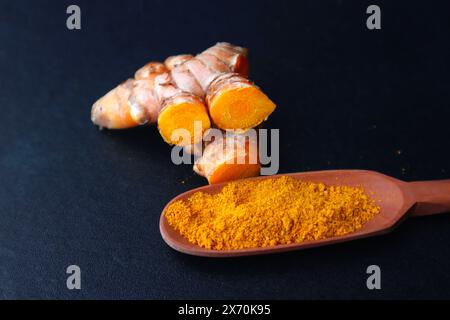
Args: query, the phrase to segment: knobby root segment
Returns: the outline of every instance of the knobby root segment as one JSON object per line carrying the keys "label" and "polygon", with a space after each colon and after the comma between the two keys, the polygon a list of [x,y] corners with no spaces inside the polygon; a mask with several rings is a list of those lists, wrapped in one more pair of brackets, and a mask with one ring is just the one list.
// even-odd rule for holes
{"label": "knobby root segment", "polygon": [[191,59],[195,57],[189,54],[180,54],[182,55],[172,56],[166,59],[164,63],[167,69],[169,70],[173,70],[174,68]]}
{"label": "knobby root segment", "polygon": [[163,64],[159,62],[150,62],[145,65],[136,71],[135,76],[135,80],[140,80],[144,79],[151,80],[158,75],[168,71],[167,67]]}
{"label": "knobby root segment", "polygon": [[[187,144],[195,143],[202,139],[202,135],[204,130],[208,129],[211,125],[207,109],[204,103],[203,99],[191,93],[182,90],[176,86],[170,73],[164,73],[155,77],[154,81],[155,85],[154,92],[160,102],[160,109],[157,122],[159,131],[165,141],[170,144],[186,145]],[[195,134],[194,129],[196,122],[201,122],[201,132]],[[182,135],[186,136],[183,138],[179,137]],[[191,136],[186,137],[187,133]]]}
{"label": "knobby root segment", "polygon": [[195,57],[186,54],[170,57],[165,62],[166,67],[171,71],[171,75],[175,84],[182,90],[196,95],[200,97],[204,98],[211,83],[218,77],[223,74],[234,73],[242,73],[245,77],[248,72],[248,67],[247,50],[227,43],[219,43],[214,46],[195,56]]}
{"label": "knobby root segment", "polygon": [[[201,141],[203,132],[209,128],[211,124],[206,107],[200,99],[196,96],[182,93],[167,100],[166,101],[158,117],[158,127],[161,135],[166,142],[170,144],[175,144],[183,146],[197,143]],[[196,132],[195,127],[196,123],[200,125],[200,131]]]}
{"label": "knobby root segment", "polygon": [[160,108],[160,102],[158,98],[154,93],[155,81],[156,76],[167,72],[167,68],[162,63],[156,62],[150,62],[136,72],[134,79],[129,79],[112,90],[96,102],[92,108],[91,118],[94,123],[102,127],[110,129],[123,129],[135,127],[143,124],[156,122]]}
{"label": "knobby root segment", "polygon": [[248,51],[246,48],[235,46],[225,42],[219,42],[214,46],[209,48],[203,52],[203,54],[210,55],[215,57],[226,64],[230,72],[237,73],[247,77],[249,72]]}
{"label": "knobby root segment", "polygon": [[92,121],[99,126],[110,129],[123,129],[137,126],[139,123],[132,118],[130,113],[131,107],[128,99],[130,95],[133,84],[133,80],[129,79],[109,92],[95,103],[92,108],[91,117]]}
{"label": "knobby root segment", "polygon": [[239,179],[251,177],[260,175],[261,166],[259,160],[257,142],[241,134],[235,134],[233,135],[227,135],[222,138],[216,139],[205,147],[202,157],[197,160],[194,165],[194,171],[208,180],[209,184],[214,184]]}
{"label": "knobby root segment", "polygon": [[216,126],[222,129],[248,129],[257,126],[265,120],[275,110],[276,106],[260,89],[249,80],[237,74],[224,74],[216,79],[209,88],[206,99],[212,121]]}

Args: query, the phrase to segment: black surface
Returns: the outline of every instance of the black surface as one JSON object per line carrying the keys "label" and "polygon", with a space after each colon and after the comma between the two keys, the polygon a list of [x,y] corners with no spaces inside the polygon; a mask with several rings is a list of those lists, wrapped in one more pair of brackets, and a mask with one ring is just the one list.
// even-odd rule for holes
{"label": "black surface", "polygon": [[[449,8],[444,2],[376,1],[382,7],[382,31],[369,31],[365,26],[367,2],[347,1],[244,1],[240,4],[234,1],[0,1],[0,298],[424,298],[450,298],[450,214],[409,220],[391,235],[329,247],[270,256],[220,260],[192,257],[177,253],[166,246],[159,235],[158,218],[165,203],[177,194],[206,182],[193,174],[190,166],[175,166],[170,161],[170,147],[164,144],[154,127],[119,132],[99,131],[90,123],[90,107],[95,100],[146,62],[178,53],[201,51],[218,41],[229,41],[251,49],[251,78],[264,89],[279,106],[267,125],[281,129],[281,172],[350,168],[373,169],[408,181],[450,177],[449,127]],[[70,31],[65,28],[66,7],[73,3],[80,5],[82,12],[82,31]],[[382,268],[382,291],[366,290],[366,266],[376,264]],[[66,290],[66,266],[78,264],[82,271],[82,291]]]}

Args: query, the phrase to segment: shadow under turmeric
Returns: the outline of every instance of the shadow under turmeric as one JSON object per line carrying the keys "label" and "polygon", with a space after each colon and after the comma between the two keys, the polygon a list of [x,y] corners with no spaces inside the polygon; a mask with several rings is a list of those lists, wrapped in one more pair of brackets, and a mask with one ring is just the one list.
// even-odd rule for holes
{"label": "shadow under turmeric", "polygon": [[232,182],[226,185],[219,194],[212,195],[200,192],[195,193],[186,201],[182,200],[175,202],[168,207],[165,215],[169,223],[192,243],[208,249],[225,250],[262,247],[294,243],[310,240],[318,240],[352,233],[359,229],[380,210],[361,188],[345,186],[329,186],[319,183],[304,182],[285,176],[277,178],[248,181]]}

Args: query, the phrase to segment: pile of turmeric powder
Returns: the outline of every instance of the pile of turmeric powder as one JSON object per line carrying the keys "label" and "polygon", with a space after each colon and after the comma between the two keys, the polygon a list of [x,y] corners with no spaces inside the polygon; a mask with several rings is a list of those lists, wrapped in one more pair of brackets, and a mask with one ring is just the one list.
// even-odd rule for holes
{"label": "pile of turmeric powder", "polygon": [[362,188],[346,186],[327,186],[321,183],[304,182],[287,176],[276,178],[232,182],[223,187],[220,193],[213,195],[197,191],[188,199],[174,202],[167,208],[165,215],[169,223],[192,243],[204,248],[219,250],[226,250],[261,247],[303,242],[309,240],[317,240],[344,235],[358,230],[380,210]]}

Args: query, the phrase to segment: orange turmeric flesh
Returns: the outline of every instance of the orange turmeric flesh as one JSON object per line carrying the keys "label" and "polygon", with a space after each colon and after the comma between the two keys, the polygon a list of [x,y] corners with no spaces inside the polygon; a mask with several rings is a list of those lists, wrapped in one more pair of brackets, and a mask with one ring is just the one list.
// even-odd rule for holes
{"label": "orange turmeric flesh", "polygon": [[232,84],[217,92],[213,98],[209,102],[209,109],[212,121],[218,127],[222,129],[247,129],[255,127],[264,121],[275,109],[275,105],[260,89],[255,86],[243,86]]}
{"label": "orange turmeric flesh", "polygon": [[[203,103],[199,103],[195,101],[185,101],[187,102],[175,103],[166,106],[160,113],[158,117],[158,127],[161,135],[168,144],[187,145],[199,142],[202,138],[202,133],[210,127],[210,121],[206,107]],[[176,133],[176,129],[183,129],[183,131],[187,136],[182,137]],[[197,135],[194,130],[196,121],[200,126],[200,130]]]}
{"label": "orange turmeric flesh", "polygon": [[252,139],[248,140],[245,135],[228,133],[226,136],[219,138],[208,144],[205,148],[202,156],[194,163],[194,171],[208,179],[209,184],[213,184],[257,176],[260,174],[261,166],[258,157],[258,142]]}
{"label": "orange turmeric flesh", "polygon": [[209,183],[209,184],[213,184],[231,181],[234,180],[241,179],[258,176],[260,174],[261,166],[259,163],[252,164],[248,163],[239,164],[237,163],[223,163],[216,167],[213,173],[207,178]]}
{"label": "orange turmeric flesh", "polygon": [[362,188],[346,186],[328,186],[321,183],[304,182],[287,176],[258,180],[246,180],[228,183],[219,193],[214,195],[196,191],[188,200],[181,200],[173,203],[167,208],[165,215],[170,225],[176,229],[190,242],[204,248],[216,250],[228,250],[263,247],[317,240],[345,235],[359,230],[380,211],[373,200],[369,198]]}

